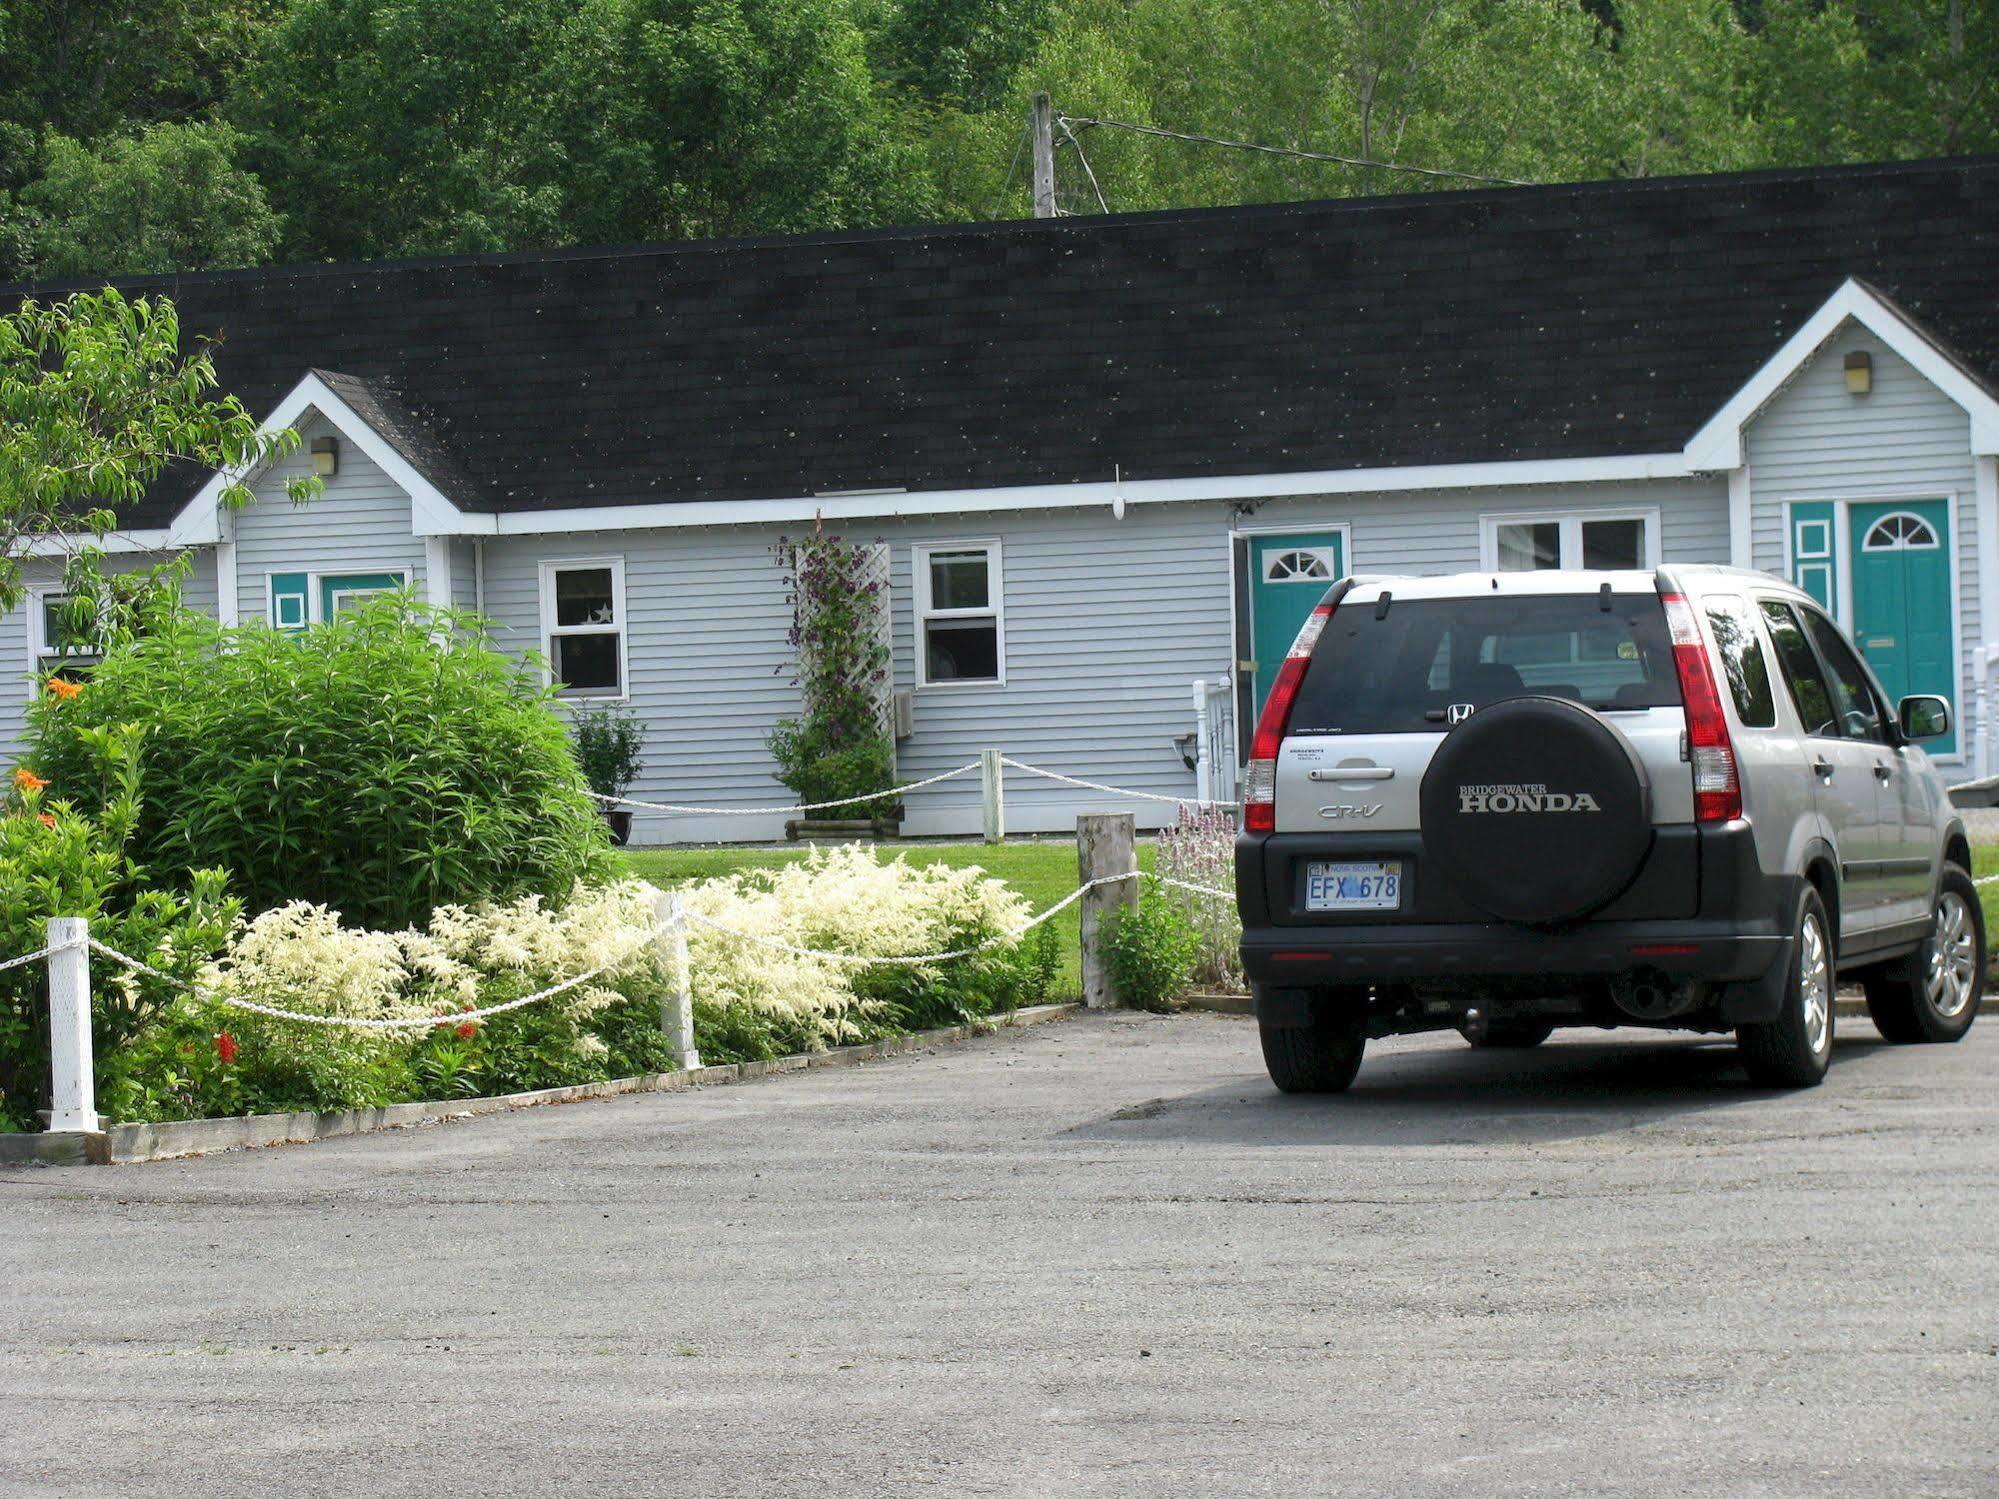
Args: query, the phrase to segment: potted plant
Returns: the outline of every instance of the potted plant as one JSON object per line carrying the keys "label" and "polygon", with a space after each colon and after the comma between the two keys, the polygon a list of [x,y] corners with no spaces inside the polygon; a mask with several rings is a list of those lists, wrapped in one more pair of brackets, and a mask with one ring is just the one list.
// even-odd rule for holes
{"label": "potted plant", "polygon": [[[577,759],[589,788],[601,797],[614,798],[624,795],[643,769],[640,753],[645,731],[639,720],[620,708],[608,707],[577,714],[573,726]],[[615,843],[621,847],[628,842],[632,817],[629,809],[606,802],[603,809]]]}

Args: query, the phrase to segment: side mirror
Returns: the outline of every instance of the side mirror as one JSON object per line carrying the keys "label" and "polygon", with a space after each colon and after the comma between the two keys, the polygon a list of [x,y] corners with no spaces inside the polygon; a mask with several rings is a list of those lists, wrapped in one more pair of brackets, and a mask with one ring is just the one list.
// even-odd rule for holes
{"label": "side mirror", "polygon": [[1904,738],[1911,740],[1921,740],[1934,738],[1947,734],[1951,727],[1950,705],[1944,697],[1935,695],[1911,695],[1901,699],[1898,708],[1899,727]]}

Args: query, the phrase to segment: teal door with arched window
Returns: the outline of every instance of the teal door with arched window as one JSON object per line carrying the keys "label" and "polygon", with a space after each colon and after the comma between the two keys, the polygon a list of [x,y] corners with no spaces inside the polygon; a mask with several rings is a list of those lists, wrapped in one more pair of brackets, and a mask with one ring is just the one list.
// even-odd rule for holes
{"label": "teal door with arched window", "polygon": [[1251,641],[1254,658],[1254,709],[1259,713],[1279,668],[1307,617],[1333,582],[1346,574],[1343,532],[1323,531],[1251,536],[1248,559]]}
{"label": "teal door with arched window", "polygon": [[[1849,507],[1853,637],[1890,697],[1890,707],[1903,696],[1924,692],[1945,696],[1956,709],[1949,506],[1943,500],[1856,503]],[[1925,743],[1931,753],[1954,753],[1958,737],[1953,734]]]}

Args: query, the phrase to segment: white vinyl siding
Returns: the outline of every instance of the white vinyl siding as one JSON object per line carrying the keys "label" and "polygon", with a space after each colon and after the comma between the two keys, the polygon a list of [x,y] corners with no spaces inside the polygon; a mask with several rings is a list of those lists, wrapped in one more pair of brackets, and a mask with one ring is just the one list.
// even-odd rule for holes
{"label": "white vinyl siding", "polygon": [[[1325,497],[1268,501],[1243,518],[1219,501],[1132,506],[1121,521],[1106,508],[896,520],[839,527],[847,540],[889,545],[895,687],[917,689],[915,549],[996,538],[1003,554],[1005,681],[914,691],[914,736],[897,746],[901,777],[916,780],[968,763],[987,747],[1054,770],[1170,797],[1193,796],[1194,780],[1173,740],[1193,730],[1191,683],[1223,677],[1233,660],[1230,526],[1308,531],[1349,526],[1354,571],[1435,573],[1479,568],[1482,513],[1657,509],[1661,560],[1716,562],[1727,559],[1726,483],[1719,478],[1643,484]],[[792,797],[774,778],[764,739],[776,720],[796,713],[784,573],[774,559],[780,526],[602,533],[590,539],[624,560],[628,703],[649,731],[636,798],[703,805],[782,806]],[[565,538],[521,537],[485,541],[486,606],[511,650],[540,651],[542,563],[568,555]],[[1126,806],[1149,828],[1174,819],[1171,802],[1135,803],[1008,773],[1007,825],[1020,832],[1072,830],[1078,812]],[[779,839],[783,817],[669,817],[638,813],[636,842]],[[978,779],[966,776],[911,795],[906,830],[917,835],[976,832],[980,819]]]}
{"label": "white vinyl siding", "polygon": [[[420,585],[425,575],[425,543],[413,534],[409,496],[358,447],[315,415],[301,423],[302,451],[264,471],[253,483],[254,502],[232,515],[237,547],[239,618],[245,623],[270,619],[267,578],[272,574],[352,575],[397,573]],[[284,494],[287,481],[309,470],[311,438],[332,433],[339,443],[339,472],[325,481],[325,493],[305,506],[294,506]]]}

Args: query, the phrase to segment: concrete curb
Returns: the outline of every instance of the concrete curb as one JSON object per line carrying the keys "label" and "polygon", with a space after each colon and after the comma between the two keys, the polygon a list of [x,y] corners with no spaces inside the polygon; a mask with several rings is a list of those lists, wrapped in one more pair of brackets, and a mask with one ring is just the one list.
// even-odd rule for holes
{"label": "concrete curb", "polygon": [[315,1141],[383,1130],[402,1129],[523,1109],[640,1093],[672,1092],[827,1067],[854,1066],[984,1034],[1060,1020],[1083,1007],[1077,1002],[1028,1007],[1004,1016],[814,1053],[488,1097],[416,1102],[324,1113],[304,1112],[145,1124],[115,1124],[102,1131],[0,1135],[0,1166],[30,1164],[123,1164]]}

